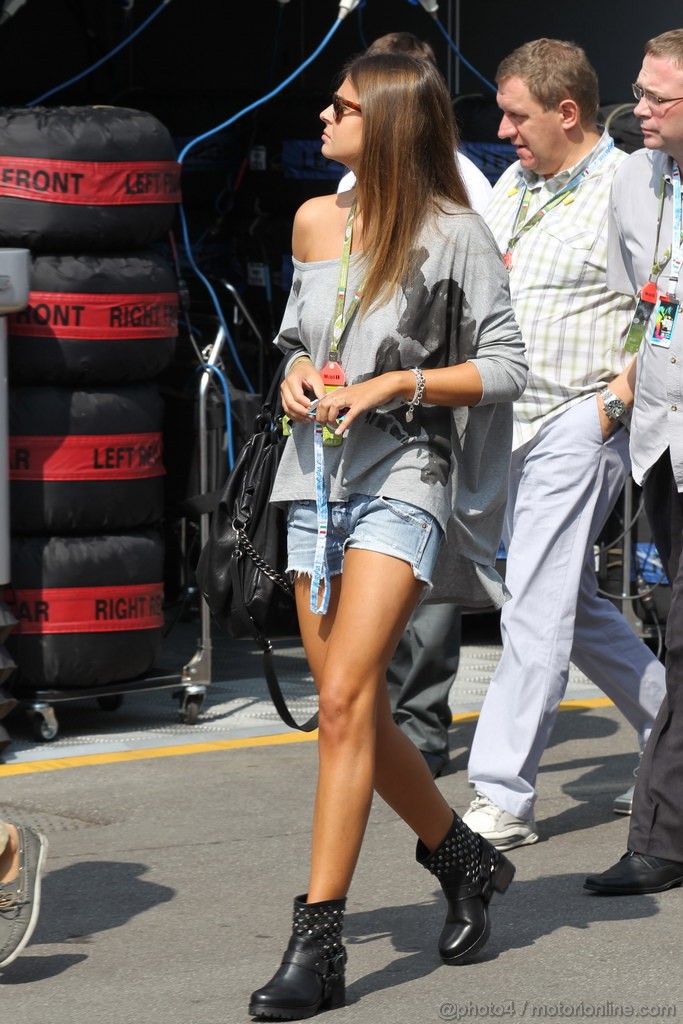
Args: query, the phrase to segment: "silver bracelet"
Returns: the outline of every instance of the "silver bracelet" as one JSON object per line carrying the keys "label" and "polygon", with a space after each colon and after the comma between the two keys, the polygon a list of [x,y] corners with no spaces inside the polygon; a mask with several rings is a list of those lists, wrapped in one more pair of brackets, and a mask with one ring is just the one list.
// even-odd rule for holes
{"label": "silver bracelet", "polygon": [[406,422],[412,422],[414,415],[414,411],[421,403],[425,387],[425,378],[421,369],[416,367],[410,367],[411,371],[415,376],[416,380],[415,391],[412,398],[409,403],[406,413]]}

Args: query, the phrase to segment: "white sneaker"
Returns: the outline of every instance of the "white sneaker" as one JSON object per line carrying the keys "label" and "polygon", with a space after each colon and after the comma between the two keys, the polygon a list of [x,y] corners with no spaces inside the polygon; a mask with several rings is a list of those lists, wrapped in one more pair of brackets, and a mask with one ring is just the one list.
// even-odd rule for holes
{"label": "white sneaker", "polygon": [[533,819],[522,819],[502,809],[483,794],[477,793],[463,819],[470,829],[482,836],[498,850],[507,850],[537,842],[539,838]]}

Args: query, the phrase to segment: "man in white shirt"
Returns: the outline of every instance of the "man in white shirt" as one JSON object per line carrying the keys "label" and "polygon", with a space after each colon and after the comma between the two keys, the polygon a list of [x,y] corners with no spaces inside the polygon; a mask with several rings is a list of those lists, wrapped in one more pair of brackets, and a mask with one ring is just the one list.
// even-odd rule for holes
{"label": "man in white shirt", "polygon": [[683,258],[680,178],[683,167],[683,29],[674,29],[650,40],[633,90],[645,146],[627,159],[616,172],[611,194],[607,275],[609,285],[622,293],[650,299],[649,311],[641,306],[639,320],[630,333],[633,348],[637,348],[637,380],[631,432],[631,452],[635,479],[643,484],[645,506],[655,542],[672,587],[672,599],[667,619],[666,693],[642,759],[635,789],[627,853],[605,873],[587,877],[584,888],[606,895],[626,895],[662,892],[683,883],[683,645],[683,367],[683,318],[680,314],[683,289],[679,273]]}

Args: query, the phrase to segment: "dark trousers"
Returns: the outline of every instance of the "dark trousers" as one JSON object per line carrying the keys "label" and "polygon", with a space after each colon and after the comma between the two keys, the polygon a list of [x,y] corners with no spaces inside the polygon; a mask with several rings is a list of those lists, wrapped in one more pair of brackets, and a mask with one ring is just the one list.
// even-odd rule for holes
{"label": "dark trousers", "polygon": [[667,451],[649,473],[644,483],[645,508],[655,544],[672,586],[672,598],[666,626],[666,693],[643,755],[636,783],[628,843],[629,850],[683,862],[683,494],[678,492]]}
{"label": "dark trousers", "polygon": [[440,756],[449,754],[448,730],[453,720],[449,705],[449,693],[458,668],[461,634],[461,612],[452,604],[438,604],[420,604],[415,610],[400,640],[387,672],[390,699],[395,720],[420,750]]}

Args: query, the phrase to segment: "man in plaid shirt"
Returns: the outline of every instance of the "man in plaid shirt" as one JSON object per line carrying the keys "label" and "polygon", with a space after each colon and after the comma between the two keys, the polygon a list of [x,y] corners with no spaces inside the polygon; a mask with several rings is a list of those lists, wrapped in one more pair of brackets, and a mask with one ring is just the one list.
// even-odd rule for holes
{"label": "man in plaid shirt", "polygon": [[526,344],[530,373],[526,392],[515,405],[515,437],[504,539],[507,552],[506,581],[513,596],[502,610],[503,654],[484,701],[469,760],[469,777],[477,792],[464,821],[501,850],[538,841],[533,812],[537,771],[567,685],[570,660],[610,697],[635,728],[642,751],[664,693],[664,668],[610,602],[598,594],[593,561],[594,544],[620,493],[630,467],[628,433],[621,421],[631,400],[629,356],[624,357],[624,341],[633,312],[633,299],[608,289],[605,281],[608,197],[613,174],[625,156],[596,125],[599,97],[596,73],[578,45],[541,38],[521,46],[502,62],[496,76],[502,118],[498,134],[514,144],[518,158],[497,182],[485,216],[508,265],[513,306]]}

